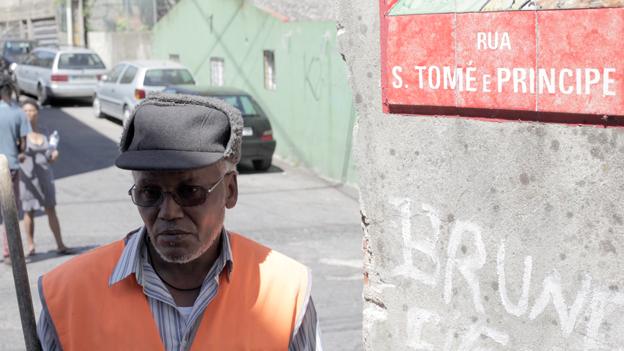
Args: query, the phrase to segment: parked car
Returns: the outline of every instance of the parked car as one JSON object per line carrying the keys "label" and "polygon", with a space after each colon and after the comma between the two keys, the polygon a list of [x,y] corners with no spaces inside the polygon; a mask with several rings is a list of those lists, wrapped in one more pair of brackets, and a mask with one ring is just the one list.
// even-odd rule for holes
{"label": "parked car", "polygon": [[14,63],[19,63],[23,61],[34,48],[37,44],[33,41],[29,40],[5,40],[2,44],[1,51],[0,55],[7,67],[11,66]]}
{"label": "parked car", "polygon": [[93,98],[93,109],[96,117],[102,117],[106,115],[119,119],[125,124],[135,106],[150,93],[162,91],[166,86],[179,84],[194,85],[195,81],[190,71],[182,65],[174,62],[150,60],[122,62],[114,66],[112,70],[104,76],[98,85]]}
{"label": "parked car", "polygon": [[92,97],[94,93],[99,77],[106,72],[106,68],[100,57],[93,51],[89,49],[72,47],[40,47],[34,49],[22,63],[18,64],[15,70],[16,83],[20,91],[36,96],[42,105],[54,98],[70,98]]}
{"label": "parked car", "polygon": [[267,170],[271,167],[273,154],[276,146],[276,142],[273,138],[273,134],[271,124],[266,113],[254,99],[251,95],[244,91],[232,88],[198,86],[173,86],[165,88],[164,92],[205,96],[218,98],[237,108],[242,114],[244,123],[241,161],[251,161],[255,169],[261,171]]}

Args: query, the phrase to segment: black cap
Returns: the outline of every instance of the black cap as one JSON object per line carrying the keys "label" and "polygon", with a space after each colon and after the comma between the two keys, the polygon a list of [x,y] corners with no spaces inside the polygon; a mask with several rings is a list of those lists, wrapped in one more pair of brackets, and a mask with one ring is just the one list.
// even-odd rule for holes
{"label": "black cap", "polygon": [[119,168],[133,170],[187,170],[208,166],[224,158],[236,164],[240,159],[243,121],[239,111],[219,99],[179,94],[154,94],[138,105],[130,119],[125,124],[120,146],[121,152],[115,163]]}

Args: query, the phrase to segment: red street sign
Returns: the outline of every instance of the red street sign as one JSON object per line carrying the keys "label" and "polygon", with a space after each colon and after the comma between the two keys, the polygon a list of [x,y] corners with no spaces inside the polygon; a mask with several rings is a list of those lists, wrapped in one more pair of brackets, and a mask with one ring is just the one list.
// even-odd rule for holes
{"label": "red street sign", "polygon": [[[543,10],[556,5],[565,7],[566,1],[530,1],[512,8],[501,8],[506,1],[468,0],[460,2],[452,0],[381,0],[382,86],[384,111],[391,113],[456,115],[578,123],[624,124],[624,8]],[[568,7],[574,8],[584,1],[568,0]],[[606,3],[624,6],[624,0],[606,1]]]}

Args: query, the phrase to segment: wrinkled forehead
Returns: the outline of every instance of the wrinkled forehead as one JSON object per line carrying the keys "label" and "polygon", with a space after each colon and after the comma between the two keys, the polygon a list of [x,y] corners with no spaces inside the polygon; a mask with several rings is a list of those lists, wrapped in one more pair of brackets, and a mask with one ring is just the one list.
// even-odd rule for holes
{"label": "wrinkled forehead", "polygon": [[209,184],[219,178],[222,174],[224,168],[222,162],[216,162],[218,163],[205,167],[196,169],[173,171],[151,170],[135,170],[131,172],[136,184],[149,183],[163,185],[175,185],[175,184],[191,182],[196,184],[200,184],[204,183]]}

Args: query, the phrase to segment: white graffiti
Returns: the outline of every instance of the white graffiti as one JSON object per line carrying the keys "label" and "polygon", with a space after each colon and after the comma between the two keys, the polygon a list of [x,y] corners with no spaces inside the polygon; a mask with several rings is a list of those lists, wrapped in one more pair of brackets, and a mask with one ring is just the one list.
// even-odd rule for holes
{"label": "white graffiti", "polygon": [[430,321],[435,325],[439,324],[441,318],[437,313],[418,308],[413,308],[409,310],[407,317],[408,321],[407,322],[408,337],[407,346],[416,350],[425,350],[429,351],[434,350],[434,345],[422,340],[422,333],[424,325]]}
{"label": "white graffiti", "polygon": [[571,307],[567,306],[562,292],[560,275],[555,269],[553,272],[545,277],[543,285],[543,290],[541,294],[536,300],[534,305],[529,315],[529,319],[534,320],[545,310],[551,300],[559,317],[562,332],[565,336],[569,336],[574,328],[577,319],[585,304],[585,301],[590,292],[591,286],[591,277],[586,275],[583,280],[581,289],[578,292],[575,300]]}
{"label": "white graffiti", "polygon": [[532,256],[526,256],[524,262],[524,270],[522,282],[521,296],[517,304],[514,305],[509,299],[507,289],[505,270],[505,244],[503,241],[499,248],[497,259],[497,269],[499,293],[500,295],[502,304],[506,311],[514,316],[519,317],[526,313],[528,309],[529,295],[532,271]]}
{"label": "white graffiti", "polygon": [[[393,271],[393,275],[401,275],[418,281],[426,285],[435,287],[438,282],[440,274],[440,264],[437,252],[437,245],[439,238],[441,221],[436,211],[430,206],[426,205],[422,205],[423,214],[429,218],[433,231],[432,236],[429,238],[422,236],[415,238],[412,237],[412,212],[410,199],[393,199],[390,204],[397,206],[401,213],[401,231],[403,242],[403,264],[397,267]],[[434,272],[425,272],[415,266],[413,261],[412,250],[416,250],[427,256],[435,266]]]}
{"label": "white graffiti", "polygon": [[[483,267],[486,261],[486,251],[482,239],[480,227],[472,223],[460,221],[457,221],[451,232],[448,248],[448,258],[446,268],[444,291],[444,300],[446,304],[451,303],[453,282],[453,272],[456,267],[463,276],[470,288],[473,296],[473,301],[476,311],[483,314],[485,312],[483,304],[481,300],[480,286],[477,271]],[[457,252],[462,241],[464,232],[472,234],[476,248],[475,255],[463,258],[457,258]]]}
{"label": "white graffiti", "polygon": [[504,346],[508,344],[509,340],[508,334],[480,324],[475,324],[477,325],[473,325],[465,336],[457,351],[490,351],[491,349],[479,347],[474,344],[482,337],[488,338],[499,344]]}
{"label": "white graffiti", "polygon": [[[483,237],[483,229],[477,224],[469,221],[455,220],[448,230],[449,239],[446,251],[439,247],[443,227],[438,210],[424,203],[414,216],[412,210],[412,201],[407,198],[396,198],[389,201],[400,213],[400,224],[402,240],[402,262],[392,272],[391,276],[412,279],[430,288],[436,288],[441,280],[440,272],[444,271],[442,299],[445,304],[450,304],[459,290],[459,280],[454,278],[461,276],[470,292],[475,311],[487,316],[481,293],[480,273],[487,262],[487,252]],[[524,256],[521,287],[509,287],[506,271],[506,241],[501,239],[496,257],[497,290],[500,304],[509,315],[529,321],[537,320],[551,308],[557,315],[562,337],[567,338],[578,328],[585,314],[585,331],[578,331],[582,336],[583,350],[605,350],[624,351],[624,348],[617,348],[601,329],[606,327],[602,324],[610,314],[624,314],[624,293],[619,293],[616,288],[608,289],[594,283],[590,274],[584,274],[577,285],[563,284],[560,273],[554,268],[543,278],[541,289],[532,302],[530,297],[534,260],[532,256]],[[493,350],[476,345],[485,340],[506,347],[510,342],[510,337],[506,332],[485,324],[482,319],[461,328],[462,332],[454,326],[459,317],[441,316],[437,312],[413,305],[407,312],[407,346],[413,350],[476,351]],[[431,226],[430,235],[422,230],[416,235],[413,231],[412,220],[425,216]],[[425,271],[417,267],[413,255],[417,252],[423,254],[433,264],[432,269]],[[564,287],[577,290],[574,299],[567,302]],[[446,252],[446,266],[442,268],[440,254]],[[431,340],[444,340],[444,347],[439,347]],[[443,337],[428,339],[424,335],[431,336],[441,334],[447,334]],[[511,301],[510,292],[517,298],[517,302]],[[376,311],[373,316],[378,320],[380,311]]]}

